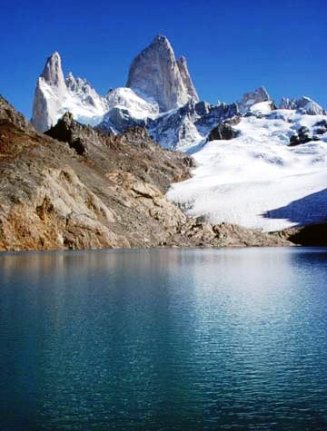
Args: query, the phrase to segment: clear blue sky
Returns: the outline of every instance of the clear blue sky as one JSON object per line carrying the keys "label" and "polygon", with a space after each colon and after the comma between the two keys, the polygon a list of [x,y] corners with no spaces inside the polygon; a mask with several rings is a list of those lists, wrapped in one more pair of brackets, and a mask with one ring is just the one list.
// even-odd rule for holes
{"label": "clear blue sky", "polygon": [[74,74],[87,78],[100,93],[105,93],[109,88],[125,85],[129,65],[135,55],[150,42],[157,33],[164,34],[170,39],[177,55],[185,55],[195,84],[202,99],[212,102],[219,100],[230,102],[237,100],[246,91],[264,84],[272,96],[278,100],[284,95],[291,97],[309,95],[327,107],[327,0],[188,0],[167,0],[163,1],[135,0],[98,0],[94,1],[46,0],[12,0],[1,3],[0,11],[1,34],[0,41],[0,92],[26,115],[30,117],[35,81],[42,69],[46,57],[56,50],[61,53],[65,73],[71,70]]}

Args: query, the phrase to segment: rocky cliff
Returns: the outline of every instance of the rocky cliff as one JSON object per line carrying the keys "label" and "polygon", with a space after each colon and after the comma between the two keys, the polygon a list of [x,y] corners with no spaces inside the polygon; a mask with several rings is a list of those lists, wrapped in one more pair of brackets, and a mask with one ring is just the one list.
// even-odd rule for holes
{"label": "rocky cliff", "polygon": [[139,54],[133,61],[130,68],[126,86],[141,92],[158,102],[161,111],[167,111],[183,105],[190,100],[198,101],[198,96],[191,80],[187,67],[185,59],[176,60],[172,46],[166,37],[158,35],[152,43]]}

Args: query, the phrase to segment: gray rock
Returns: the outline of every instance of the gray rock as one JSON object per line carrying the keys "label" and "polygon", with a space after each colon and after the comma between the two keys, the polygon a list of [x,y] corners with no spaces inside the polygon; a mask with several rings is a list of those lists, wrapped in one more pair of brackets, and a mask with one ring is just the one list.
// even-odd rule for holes
{"label": "gray rock", "polygon": [[65,81],[62,69],[61,58],[58,52],[56,51],[48,58],[44,67],[43,71],[40,76],[47,83],[52,87],[57,89],[62,92],[65,92],[66,88]]}
{"label": "gray rock", "polygon": [[191,101],[173,112],[169,112],[161,116],[154,120],[148,120],[147,127],[152,138],[165,148],[173,149],[184,147],[186,142],[191,146],[194,144],[200,144],[201,140],[205,139],[212,129],[223,121],[239,114],[238,107],[236,104],[226,105],[227,104],[212,105],[202,102],[195,103]]}
{"label": "gray rock", "polygon": [[[225,121],[213,129],[210,133],[207,140],[209,141],[220,140],[230,140],[235,138],[239,135],[239,131],[232,127],[232,126],[231,122],[227,121]],[[235,121],[234,124],[236,123]]]}
{"label": "gray rock", "polygon": [[301,98],[297,99],[282,98],[279,108],[282,109],[296,110],[303,114],[312,115],[326,115],[326,111],[316,102],[308,97],[302,96]]}
{"label": "gray rock", "polygon": [[270,95],[268,93],[264,87],[260,87],[255,90],[256,91],[250,92],[248,92],[244,94],[242,99],[239,103],[239,108],[241,113],[243,114],[247,113],[250,108],[254,105],[261,102],[271,101]]}
{"label": "gray rock", "polygon": [[8,123],[16,125],[19,129],[25,130],[28,131],[33,129],[30,124],[25,118],[22,114],[18,113],[12,105],[5,99],[0,95],[0,123],[8,122]]}
{"label": "gray rock", "polygon": [[187,62],[186,58],[183,56],[177,60],[177,64],[183,80],[184,84],[187,89],[188,93],[192,98],[194,101],[198,101],[199,97],[193,83],[188,69]]}
{"label": "gray rock", "polygon": [[[49,129],[53,123],[55,113],[61,108],[61,101],[64,97],[67,91],[67,90],[61,64],[61,59],[59,53],[57,51],[48,58],[41,74],[37,81],[34,97],[32,118],[31,122],[36,129],[40,131],[45,131]],[[50,87],[54,97],[49,99],[46,95],[44,90],[45,84]]]}
{"label": "gray rock", "polygon": [[197,101],[198,97],[188,72],[185,60],[181,59],[177,63],[172,46],[166,37],[158,35],[150,45],[146,48],[135,58],[130,67],[127,84],[126,86],[135,90],[141,92],[157,101],[162,112],[164,112],[186,104],[191,99]]}

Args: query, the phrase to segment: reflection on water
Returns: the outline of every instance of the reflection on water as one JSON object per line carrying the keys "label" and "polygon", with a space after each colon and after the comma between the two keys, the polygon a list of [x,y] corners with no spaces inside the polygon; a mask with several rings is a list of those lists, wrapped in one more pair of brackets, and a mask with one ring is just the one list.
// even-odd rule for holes
{"label": "reflection on water", "polygon": [[0,417],[0,430],[200,430],[327,430],[327,324],[326,311],[327,249],[243,249],[238,250],[150,250],[19,254],[0,256],[0,409],[3,413]]}

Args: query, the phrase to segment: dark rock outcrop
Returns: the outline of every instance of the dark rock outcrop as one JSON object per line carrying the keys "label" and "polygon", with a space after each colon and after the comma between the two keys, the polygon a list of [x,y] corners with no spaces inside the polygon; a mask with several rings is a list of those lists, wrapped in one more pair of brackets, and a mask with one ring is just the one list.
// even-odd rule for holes
{"label": "dark rock outcrop", "polygon": [[297,227],[287,229],[278,234],[296,245],[307,246],[327,246],[327,222],[325,223],[320,223]]}
{"label": "dark rock outcrop", "polygon": [[[295,134],[290,137],[290,141],[289,146],[296,146],[298,145],[307,143],[311,141],[315,141],[319,139],[316,135],[314,135],[310,134],[310,131],[307,127],[303,126],[298,129],[297,134]],[[315,132],[318,134],[320,133]]]}
{"label": "dark rock outcrop", "polygon": [[215,127],[210,133],[207,140],[208,142],[216,140],[230,140],[235,138],[239,136],[240,132],[233,127],[233,125],[237,124],[241,120],[237,117],[233,120],[235,121],[229,120],[224,122]]}
{"label": "dark rock outcrop", "polygon": [[314,131],[316,135],[322,135],[326,133],[327,133],[327,120],[320,120],[322,121],[318,121],[314,126]]}

